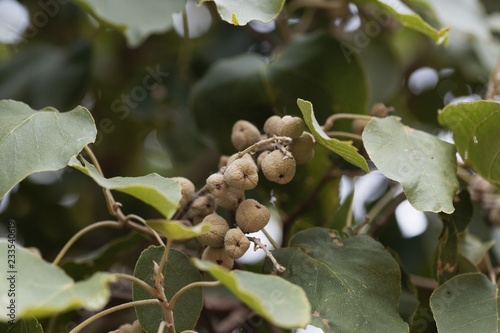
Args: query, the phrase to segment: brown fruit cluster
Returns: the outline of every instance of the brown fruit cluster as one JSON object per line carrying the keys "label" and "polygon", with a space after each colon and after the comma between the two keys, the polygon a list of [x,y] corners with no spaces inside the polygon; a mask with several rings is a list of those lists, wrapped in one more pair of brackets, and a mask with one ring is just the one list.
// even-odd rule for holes
{"label": "brown fruit cluster", "polygon": [[[181,206],[186,206],[186,216],[194,225],[203,222],[211,226],[210,231],[198,237],[199,243],[206,247],[203,252],[202,259],[209,260],[228,269],[233,268],[234,260],[239,258],[250,248],[250,241],[245,234],[256,232],[264,228],[270,220],[270,211],[266,206],[253,199],[245,199],[245,191],[256,187],[259,180],[259,169],[267,180],[281,184],[286,184],[292,180],[296,171],[296,165],[305,163],[313,159],[315,142],[312,135],[305,131],[306,126],[302,118],[289,116],[272,116],[264,123],[262,135],[256,126],[246,120],[240,120],[235,123],[232,130],[231,141],[234,147],[241,152],[228,157],[220,158],[219,171],[207,177],[205,190],[198,194],[194,194],[194,186],[186,178],[178,178],[182,191]],[[234,226],[216,212],[217,206],[227,210],[229,215],[234,218]]]}

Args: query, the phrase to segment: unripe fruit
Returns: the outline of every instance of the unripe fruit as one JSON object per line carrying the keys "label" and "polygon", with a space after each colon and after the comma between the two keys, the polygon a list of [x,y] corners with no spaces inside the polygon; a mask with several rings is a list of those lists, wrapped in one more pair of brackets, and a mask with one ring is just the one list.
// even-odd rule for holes
{"label": "unripe fruit", "polygon": [[369,120],[361,119],[356,119],[352,121],[351,128],[353,133],[358,135],[362,135],[363,132],[365,127],[366,127],[369,122]]}
{"label": "unripe fruit", "polygon": [[261,168],[262,160],[271,152],[268,150],[264,150],[266,151],[263,151],[258,155],[257,160],[257,164],[258,168]]}
{"label": "unripe fruit", "polygon": [[266,120],[263,126],[264,133],[269,137],[271,137],[275,135],[278,135],[278,129],[281,119],[282,118],[276,115],[273,115]]}
{"label": "unripe fruit", "polygon": [[260,133],[258,129],[251,123],[247,121],[243,120],[239,120],[233,125],[231,137],[231,141],[234,147],[239,150],[242,150],[252,145],[260,140]]}
{"label": "unripe fruit", "polygon": [[205,216],[214,212],[215,208],[215,202],[214,197],[210,194],[208,194],[195,198],[190,208],[190,210],[193,214],[194,215],[198,215]]}
{"label": "unripe fruit", "polygon": [[258,182],[258,169],[253,159],[249,154],[245,154],[242,158],[237,159],[230,164],[228,166],[224,172],[224,181],[231,187],[238,189],[245,190],[249,190],[255,188]]}
{"label": "unripe fruit", "polygon": [[237,224],[244,233],[249,233],[256,232],[260,230],[266,226],[269,221],[270,217],[270,213],[268,208],[260,203],[253,199],[246,199],[239,205],[236,211],[235,218]]}
{"label": "unripe fruit", "polygon": [[268,180],[275,182],[279,184],[285,184],[291,181],[295,174],[296,168],[296,162],[294,158],[285,155],[281,150],[275,150],[267,155],[262,161],[261,168],[264,175]]}
{"label": "unripe fruit", "polygon": [[220,247],[224,246],[224,238],[229,228],[226,220],[222,217],[215,213],[213,213],[208,215],[203,219],[203,223],[206,223],[210,225],[210,230],[207,232],[197,237],[197,240],[203,245],[216,247]]}
{"label": "unripe fruit", "polygon": [[303,164],[311,160],[314,156],[314,139],[312,135],[308,132],[304,132],[299,138],[293,140],[289,148],[290,151],[295,159],[296,164]]}
{"label": "unripe fruit", "polygon": [[295,139],[301,136],[305,129],[305,124],[301,117],[293,117],[288,115],[281,118],[278,128],[278,134],[281,136],[286,136]]}
{"label": "unripe fruit", "polygon": [[249,240],[240,229],[236,228],[231,228],[226,234],[224,238],[224,248],[228,256],[234,259],[238,259],[247,251],[250,246],[250,242]]}
{"label": "unripe fruit", "polygon": [[217,205],[223,208],[231,211],[236,210],[240,203],[244,200],[245,200],[245,195],[243,190],[232,188],[230,187],[226,194],[223,196],[217,197],[216,196],[215,201]]}
{"label": "unripe fruit", "polygon": [[231,269],[234,265],[234,259],[230,258],[225,251],[223,247],[213,247],[209,246],[203,251],[201,259],[204,260],[208,260],[213,262],[227,269]]}
{"label": "unripe fruit", "polygon": [[180,184],[181,189],[181,193],[180,206],[182,207],[192,200],[193,197],[195,192],[195,187],[193,183],[188,179],[183,177],[173,177],[172,179],[176,181]]}

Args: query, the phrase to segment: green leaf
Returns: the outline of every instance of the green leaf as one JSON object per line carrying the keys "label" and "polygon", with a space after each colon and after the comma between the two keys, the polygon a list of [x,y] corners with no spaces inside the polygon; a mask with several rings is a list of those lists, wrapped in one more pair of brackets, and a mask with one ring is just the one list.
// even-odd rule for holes
{"label": "green leaf", "polygon": [[[88,310],[98,311],[105,306],[109,299],[110,293],[108,284],[115,281],[115,277],[111,274],[101,272],[93,275],[85,281],[75,282],[59,267],[50,264],[26,249],[16,244],[16,260],[14,272],[4,269],[0,271],[0,278],[2,282],[0,286],[0,294],[6,296],[12,282],[17,285],[14,289],[16,300],[16,319],[30,318],[32,316],[40,318],[83,307]],[[7,254],[12,245],[6,240],[0,240],[0,250],[2,254]],[[6,309],[10,303],[10,299],[6,297],[1,297],[0,302],[1,309]],[[0,321],[8,321],[7,312],[3,310],[0,314]]]}
{"label": "green leaf", "polygon": [[347,226],[352,226],[353,219],[353,215],[352,206],[354,195],[354,188],[349,195],[345,199],[345,200],[335,213],[332,223],[326,227],[336,230],[340,232]]}
{"label": "green leaf", "polygon": [[[422,19],[422,17],[416,13],[400,0],[356,0],[355,2],[363,4],[368,3],[376,3],[383,9],[387,10],[389,13],[400,21],[402,25],[409,28],[423,33],[429,37],[437,44],[446,43],[448,38],[448,33],[449,28],[443,28],[439,30],[435,29]],[[385,13],[374,13],[379,17],[385,15]]]}
{"label": "green leaf", "polygon": [[173,214],[178,207],[181,196],[180,187],[179,183],[172,179],[165,178],[155,173],[144,176],[136,177],[116,177],[107,179],[100,175],[96,167],[82,158],[82,163],[74,156],[68,165],[77,169],[91,177],[97,184],[103,188],[119,191],[130,195],[148,204],[156,209],[168,219]]}
{"label": "green leaf", "polygon": [[500,315],[499,308],[499,298],[498,287],[494,284],[482,273],[469,273],[456,276],[445,283],[434,291],[430,298],[430,304],[436,323],[439,333],[500,332],[498,321]]}
{"label": "green leaf", "polygon": [[[184,253],[174,249],[170,249],[168,259],[164,267],[163,272],[165,284],[165,294],[168,300],[179,290],[190,283],[200,281],[201,277],[200,273],[192,265],[189,259]],[[194,288],[185,292],[177,301],[173,310],[176,331],[181,332],[185,330],[192,330],[195,326],[198,320],[203,304],[203,294],[201,288]],[[136,264],[134,272],[134,276],[153,286],[152,278],[153,274],[153,261],[159,264],[165,247],[151,246],[142,252]],[[149,333],[157,333],[161,321],[164,320],[163,314],[159,304],[148,305],[135,307],[136,313],[143,329]],[[133,284],[133,300],[145,300],[155,298],[139,286]]]}
{"label": "green leaf", "polygon": [[43,333],[43,328],[34,317],[26,319],[20,320],[15,320],[15,324],[7,323],[0,323],[0,331],[6,333]]}
{"label": "green leaf", "polygon": [[369,169],[366,160],[358,152],[357,148],[353,146],[351,141],[341,141],[337,139],[328,137],[328,136],[323,130],[316,119],[314,113],[312,103],[298,98],[297,103],[302,113],[304,120],[317,142],[319,143],[328,149],[336,153],[345,159],[345,160],[369,173]]}
{"label": "green leaf", "polygon": [[456,177],[456,159],[454,146],[439,139],[429,134],[403,125],[397,117],[390,116],[386,118],[373,118],[365,128],[362,135],[365,148],[369,156],[378,169],[387,177],[400,183],[409,201],[414,208],[421,211],[442,212],[450,214],[454,211],[453,200],[455,194],[458,189],[458,181]]}
{"label": "green leaf", "polygon": [[32,173],[36,172],[57,170],[66,166],[72,157],[79,153],[86,145],[94,141],[97,133],[94,121],[88,110],[80,106],[68,112],[60,113],[50,108],[39,111],[34,110],[24,103],[11,100],[0,100],[0,159],[1,163],[0,182],[0,199],[16,184]]}
{"label": "green leaf", "polygon": [[170,0],[166,1],[158,0],[147,0],[143,1],[127,0],[74,0],[78,4],[103,23],[125,33],[129,47],[137,47],[150,35],[156,33],[164,33],[171,29],[173,23],[172,14],[181,12],[186,4],[186,0]]}
{"label": "green leaf", "polygon": [[92,274],[101,271],[106,271],[113,265],[117,263],[122,262],[130,256],[131,252],[135,250],[139,244],[146,239],[142,234],[135,232],[131,232],[127,235],[110,241],[101,247],[89,253],[79,257],[63,259],[60,265],[63,270],[75,280],[80,280],[86,278]]}
{"label": "green leaf", "polygon": [[277,276],[259,274],[251,272],[236,270],[229,271],[211,262],[199,260],[194,257],[193,262],[198,269],[209,272],[213,277],[219,281],[226,287],[240,300],[248,306],[254,311],[273,324],[282,328],[289,328],[304,327],[311,321],[311,307],[303,289]]}
{"label": "green leaf", "polygon": [[473,101],[475,102],[451,104],[447,106],[439,112],[438,118],[440,123],[448,127],[453,133],[453,138],[458,151],[466,163],[470,165],[476,172],[493,184],[500,185],[500,146],[498,143],[498,124],[500,124],[500,103],[493,101]]}
{"label": "green leaf", "polygon": [[285,0],[248,0],[244,1],[224,0],[200,0],[199,4],[210,1],[216,2],[215,3],[219,14],[223,20],[234,25],[238,25],[242,26],[247,24],[249,21],[256,20],[264,22],[269,22],[277,17],[281,11]]}
{"label": "green leaf", "polygon": [[195,226],[188,226],[184,225],[181,221],[161,219],[155,219],[153,220],[147,220],[146,223],[147,225],[158,232],[164,236],[173,240],[183,240],[197,237],[209,231],[210,229],[210,225],[206,223],[201,223]]}
{"label": "green leaf", "polygon": [[472,218],[473,212],[473,208],[468,191],[462,191],[458,197],[459,198],[455,206],[455,211],[451,214],[440,214],[443,221],[443,228],[439,238],[437,258],[437,267],[436,271],[437,281],[441,284],[457,274],[458,270],[459,252],[459,245],[466,229]]}
{"label": "green leaf", "polygon": [[341,44],[326,33],[319,32],[295,37],[289,44],[268,63],[263,57],[255,54],[247,54],[220,60],[214,63],[193,89],[190,97],[191,107],[201,129],[216,138],[219,146],[228,154],[235,151],[229,140],[233,123],[240,119],[245,119],[257,125],[262,125],[271,113],[297,115],[301,114],[297,104],[297,96],[308,100],[315,104],[318,119],[325,119],[334,112],[363,113],[368,112],[369,93],[365,73],[358,57],[354,56],[350,59],[346,59],[341,48]]}
{"label": "green leaf", "polygon": [[[384,248],[381,244],[370,237],[363,235],[341,240],[333,230],[318,228],[311,228],[296,234],[291,240],[289,247],[272,251],[278,262],[287,268],[282,277],[304,288],[312,307],[312,324],[320,328],[325,332],[347,333],[366,332],[395,333],[408,332],[408,326],[401,318],[398,311],[401,285],[401,274],[398,263]],[[273,271],[272,265],[268,259],[262,268],[267,272]]]}

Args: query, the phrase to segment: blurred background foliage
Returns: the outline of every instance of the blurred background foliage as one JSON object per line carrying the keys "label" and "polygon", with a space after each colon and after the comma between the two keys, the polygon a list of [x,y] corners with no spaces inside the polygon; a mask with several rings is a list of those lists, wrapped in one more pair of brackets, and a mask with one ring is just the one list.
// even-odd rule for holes
{"label": "blurred background foliage", "polygon": [[[435,28],[450,27],[448,45],[437,45],[424,34],[404,27],[369,1],[287,1],[281,14],[270,23],[254,22],[240,28],[220,20],[213,1],[198,7],[188,0],[186,13],[190,33],[185,32],[181,14],[164,18],[168,26],[162,31],[132,42],[111,25],[90,15],[83,9],[92,1],[19,1],[27,10],[30,27],[9,40],[9,27],[0,26],[0,99],[13,99],[25,102],[36,109],[51,105],[64,112],[82,104],[91,111],[99,131],[97,141],[92,147],[107,176],[138,176],[153,172],[166,176],[183,176],[192,180],[199,189],[207,177],[216,170],[220,155],[234,153],[229,140],[232,123],[239,119],[248,119],[260,127],[271,114],[297,114],[296,97],[313,101],[320,124],[333,112],[368,113],[374,104],[380,102],[393,108],[406,125],[446,137],[446,132],[437,124],[437,111],[453,101],[482,99],[500,50],[500,2],[493,0],[409,0],[403,1]],[[92,181],[68,167],[58,172],[33,175],[16,187],[0,206],[1,226],[11,219],[17,220],[19,242],[39,248],[45,258],[51,260],[72,234],[92,222],[109,218],[101,191]],[[265,182],[249,194],[266,202],[273,201],[285,218],[307,203],[295,226],[296,230],[313,225],[334,226],[333,215],[353,186],[353,175],[361,175],[345,164],[334,170],[331,165],[339,165],[338,158],[318,147],[314,161],[298,168],[298,175],[291,184],[278,187]],[[387,214],[387,221],[376,235],[381,242],[395,250],[409,273],[425,277],[432,277],[434,253],[441,228],[441,221],[433,214],[425,214],[425,225],[418,235],[405,236],[395,218],[394,207]],[[361,221],[364,215],[387,190],[387,179],[376,178],[364,183],[357,178],[353,205],[355,219]],[[88,235],[72,249],[71,256],[84,254],[116,237],[116,231]],[[476,207],[471,230],[485,242],[499,233],[487,221],[480,207]],[[156,218],[155,212],[128,197],[117,194],[125,212]],[[339,129],[350,130],[350,122],[338,122]],[[15,0],[0,0],[0,9],[11,3]],[[0,16],[7,23],[7,11],[1,9]],[[149,17],[134,17],[135,21],[147,22]],[[411,212],[402,218],[412,220]],[[129,266],[138,258],[131,256]],[[312,193],[317,199],[309,202]]]}

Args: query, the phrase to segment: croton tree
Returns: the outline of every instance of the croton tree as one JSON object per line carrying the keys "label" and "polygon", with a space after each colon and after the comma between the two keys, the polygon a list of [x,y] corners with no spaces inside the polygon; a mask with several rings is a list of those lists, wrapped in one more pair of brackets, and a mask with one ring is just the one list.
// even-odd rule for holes
{"label": "croton tree", "polygon": [[500,332],[498,282],[500,271],[500,193],[500,5],[497,1],[432,0],[261,0],[31,1],[0,0],[0,200],[0,331],[5,332],[137,332],[417,332]]}

